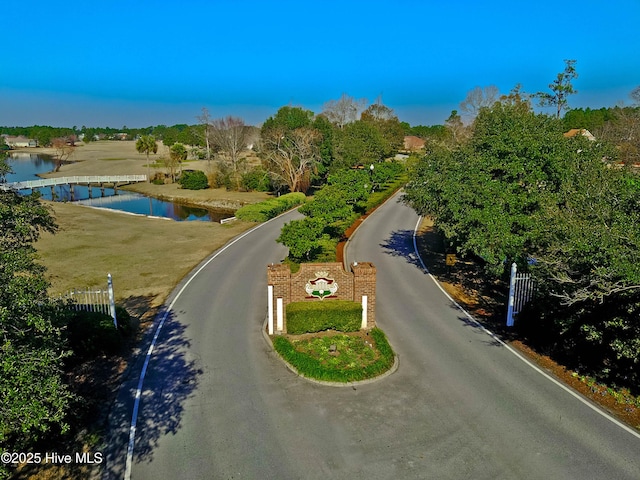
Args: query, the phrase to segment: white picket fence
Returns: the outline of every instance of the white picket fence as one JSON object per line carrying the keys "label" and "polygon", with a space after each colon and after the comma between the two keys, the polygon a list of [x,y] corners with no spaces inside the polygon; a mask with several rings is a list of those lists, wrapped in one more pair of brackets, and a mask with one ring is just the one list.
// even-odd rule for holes
{"label": "white picket fence", "polygon": [[516,315],[521,312],[525,305],[532,299],[535,289],[535,283],[530,274],[517,274],[517,267],[516,263],[513,263],[511,269],[510,286],[507,313],[507,317],[506,326],[513,326],[515,314]]}
{"label": "white picket fence", "polygon": [[113,286],[111,274],[108,274],[107,289],[92,288],[78,289],[74,289],[61,296],[61,298],[71,300],[71,309],[92,312],[97,312],[109,315],[113,318],[114,325],[117,329],[117,321],[115,307],[115,299],[113,290]]}

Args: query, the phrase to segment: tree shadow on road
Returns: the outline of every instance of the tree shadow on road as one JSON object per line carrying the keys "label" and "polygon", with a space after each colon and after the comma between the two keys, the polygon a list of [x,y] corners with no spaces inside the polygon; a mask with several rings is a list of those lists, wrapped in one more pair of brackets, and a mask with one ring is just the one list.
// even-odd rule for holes
{"label": "tree shadow on road", "polygon": [[[136,428],[133,463],[150,462],[161,438],[169,434],[174,434],[179,430],[184,412],[184,403],[194,392],[198,384],[198,378],[202,371],[193,360],[188,360],[186,355],[191,343],[185,338],[185,327],[176,320],[170,311],[166,316],[149,361],[142,386]],[[103,478],[122,478],[128,449],[134,402],[137,392],[141,373],[152,341],[158,327],[154,325],[146,334],[141,351],[131,369],[130,375],[124,382],[116,403],[112,409],[109,421],[110,430],[107,440]],[[157,316],[158,326],[165,313],[161,310]]]}
{"label": "tree shadow on road", "polygon": [[422,270],[424,269],[415,251],[413,243],[413,230],[398,230],[391,233],[390,237],[380,244],[386,254],[396,257],[402,257],[410,264],[415,266]]}
{"label": "tree shadow on road", "polygon": [[[467,327],[472,328],[475,334],[482,335],[483,343],[490,346],[500,347],[504,346],[497,336],[498,334],[489,330],[477,320],[473,320],[463,313],[462,313],[457,305],[453,304],[452,303],[451,308],[457,311],[459,314],[457,318],[462,323],[465,328]],[[500,337],[503,337],[502,332],[500,332]]]}
{"label": "tree shadow on road", "polygon": [[[476,323],[463,314],[458,317],[465,325],[484,333],[483,327],[488,328],[501,338],[507,340],[513,338],[513,333],[503,325],[506,301],[504,281],[487,281],[481,266],[471,260],[458,258],[453,266],[446,266],[446,248],[442,236],[432,228],[422,226],[416,238],[417,247],[421,255],[416,254],[413,237],[413,230],[396,230],[380,245],[386,253],[392,256],[404,258],[408,263],[433,276],[441,286],[459,305],[472,314],[478,323]],[[489,342],[493,345],[500,345],[499,341],[494,339]],[[453,303],[451,308],[458,309]]]}

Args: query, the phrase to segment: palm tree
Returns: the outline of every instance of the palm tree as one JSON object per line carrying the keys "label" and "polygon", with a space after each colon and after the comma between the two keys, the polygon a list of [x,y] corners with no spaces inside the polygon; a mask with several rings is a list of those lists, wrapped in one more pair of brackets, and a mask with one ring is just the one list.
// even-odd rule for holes
{"label": "palm tree", "polygon": [[147,164],[148,170],[147,181],[150,182],[150,172],[149,153],[157,153],[158,148],[155,137],[151,135],[144,135],[139,138],[136,143],[136,150],[140,153],[146,153],[147,159]]}

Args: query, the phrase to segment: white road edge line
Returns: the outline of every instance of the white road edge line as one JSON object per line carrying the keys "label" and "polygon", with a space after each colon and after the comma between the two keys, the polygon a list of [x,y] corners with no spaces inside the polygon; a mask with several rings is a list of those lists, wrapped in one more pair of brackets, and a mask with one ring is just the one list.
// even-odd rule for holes
{"label": "white road edge line", "polygon": [[580,394],[565,385],[545,372],[503,341],[495,334],[486,328],[481,324],[449,295],[435,278],[429,271],[422,259],[417,248],[416,233],[423,218],[424,217],[420,216],[414,229],[413,236],[413,241],[414,251],[422,267],[426,273],[447,298],[475,325],[491,337],[498,342],[510,352],[534,370],[555,384],[603,417],[637,438],[640,439],[640,433],[618,420],[590,402]]}
{"label": "white road edge line", "polygon": [[147,352],[138,383],[135,396],[131,420],[124,478],[124,480],[130,480],[131,478],[137,421],[144,380],[150,359],[162,328],[175,303],[194,278],[216,258],[227,249],[240,240],[275,219],[290,212],[288,211],[276,217],[260,224],[235,238],[219,250],[212,256],[194,273],[189,278],[178,292],[164,313],[159,323]]}

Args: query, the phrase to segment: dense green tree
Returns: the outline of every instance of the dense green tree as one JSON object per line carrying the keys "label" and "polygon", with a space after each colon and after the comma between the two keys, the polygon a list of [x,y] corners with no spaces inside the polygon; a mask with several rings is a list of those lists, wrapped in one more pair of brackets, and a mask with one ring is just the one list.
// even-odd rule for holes
{"label": "dense green tree", "polygon": [[319,146],[319,150],[320,160],[317,165],[317,171],[315,179],[323,181],[328,173],[332,168],[335,159],[334,146],[334,132],[335,128],[327,118],[319,114],[314,120],[312,126],[321,134],[321,140]]}
{"label": "dense green tree", "polygon": [[204,146],[200,136],[196,132],[197,128],[202,126],[193,125],[180,131],[177,137],[177,142],[181,143],[185,145],[196,146]]}
{"label": "dense green tree", "polygon": [[343,191],[343,195],[348,205],[357,210],[362,210],[370,193],[373,189],[373,185],[371,169],[368,166],[361,169],[345,169],[336,172],[328,176],[328,185],[336,187]]}
{"label": "dense green tree", "polygon": [[192,190],[198,190],[205,189],[209,188],[207,176],[203,171],[199,170],[187,170],[183,171],[178,181],[182,188]]}
{"label": "dense green tree", "polygon": [[304,261],[309,259],[315,250],[319,249],[320,243],[325,225],[323,219],[319,217],[308,217],[304,219],[291,221],[285,224],[277,241],[289,248],[289,257],[296,261]]}
{"label": "dense green tree", "polygon": [[162,136],[158,136],[158,140],[162,140],[164,146],[169,147],[173,146],[177,141],[178,136],[179,132],[177,129],[171,128],[167,128],[162,134]]}
{"label": "dense green tree", "polygon": [[459,252],[484,259],[487,271],[497,276],[504,275],[513,260],[538,278],[537,299],[529,315],[523,314],[523,332],[551,351],[571,361],[572,365],[617,383],[639,387],[640,331],[640,192],[637,176],[625,170],[608,168],[603,159],[613,160],[619,152],[606,142],[593,142],[581,136],[565,139],[563,122],[556,118],[533,113],[526,102],[513,99],[479,112],[472,136],[466,144],[453,150],[433,150],[416,165],[406,190],[406,199],[421,214],[431,215],[450,246]]}
{"label": "dense green tree", "polygon": [[380,131],[374,123],[360,120],[348,124],[341,130],[336,131],[334,134],[335,143],[334,150],[336,158],[333,164],[332,170],[350,168],[359,165],[368,165],[383,160],[387,152],[385,141]]}
{"label": "dense green tree", "polygon": [[361,121],[369,123],[375,126],[379,132],[383,142],[383,152],[381,160],[393,156],[403,147],[404,141],[404,129],[398,118],[395,114],[392,109],[384,105],[379,101],[367,107],[361,116]]}
{"label": "dense green tree", "polygon": [[[62,363],[66,353],[61,328],[61,307],[47,297],[48,284],[44,276],[44,268],[36,262],[34,244],[42,231],[54,232],[56,227],[48,209],[38,199],[38,195],[22,196],[14,192],[0,190],[0,451],[27,451],[48,431],[66,431],[65,419],[71,398],[62,373]],[[0,172],[7,172],[5,161],[0,158]],[[5,472],[0,464],[0,478]],[[5,181],[2,173],[0,181]]]}
{"label": "dense green tree", "polygon": [[312,218],[320,218],[325,219],[328,224],[338,220],[351,216],[353,212],[352,206],[348,202],[345,190],[340,187],[333,185],[326,185],[315,194],[312,201],[307,202],[299,208],[300,213]]}
{"label": "dense green tree", "polygon": [[446,130],[444,125],[433,125],[431,126],[417,125],[411,127],[406,133],[406,135],[412,135],[417,136],[426,140],[431,140],[435,142],[441,143],[445,139],[446,135]]}
{"label": "dense green tree", "polygon": [[268,118],[264,123],[262,127],[262,132],[272,129],[276,129],[290,131],[297,129],[297,128],[310,127],[314,118],[314,114],[312,111],[304,109],[300,107],[282,106],[274,116]]}
{"label": "dense green tree", "polygon": [[474,134],[470,141],[459,149],[433,152],[420,163],[407,190],[407,198],[420,213],[432,215],[447,238],[461,253],[477,255],[484,259],[490,271],[500,274],[511,261],[526,259],[538,245],[540,233],[539,220],[546,202],[553,201],[553,192],[557,191],[566,156],[574,154],[563,136],[560,122],[545,115],[538,115],[517,105],[496,104],[492,109],[482,110],[476,119]]}
{"label": "dense green tree", "polygon": [[575,128],[583,128],[588,130],[593,133],[602,128],[603,128],[606,123],[614,119],[615,115],[611,109],[607,108],[602,108],[594,110],[589,108],[584,109],[580,108],[576,109],[572,109],[566,112],[563,119],[566,131]]}

